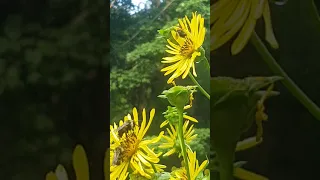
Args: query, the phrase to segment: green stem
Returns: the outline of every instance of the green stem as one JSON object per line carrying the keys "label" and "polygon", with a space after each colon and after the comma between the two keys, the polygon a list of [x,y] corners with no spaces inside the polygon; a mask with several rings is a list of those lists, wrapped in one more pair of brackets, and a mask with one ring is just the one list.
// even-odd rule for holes
{"label": "green stem", "polygon": [[209,60],[205,57],[204,56],[205,59],[207,68],[210,70],[210,65]]}
{"label": "green stem", "polygon": [[178,136],[182,152],[182,154],[184,161],[185,166],[187,173],[188,179],[190,179],[190,174],[188,162],[187,156],[186,147],[184,139],[183,130],[183,108],[181,108],[177,107],[179,114],[179,118],[178,129],[177,127],[178,131]]}
{"label": "green stem", "polygon": [[189,74],[188,74],[191,79],[198,87],[203,94],[210,100],[210,96],[202,87],[197,81],[191,73],[190,71]]}
{"label": "green stem", "polygon": [[274,73],[283,77],[284,78],[282,82],[292,94],[294,96],[303,104],[316,119],[320,120],[320,110],[318,106],[311,100],[307,97],[307,96],[290,78],[280,66],[273,57],[268,50],[256,33],[257,32],[253,32],[251,39],[251,43],[254,45],[258,52],[262,55],[263,59]]}
{"label": "green stem", "polygon": [[202,57],[206,62],[206,66],[210,71],[210,63],[208,59],[207,59],[205,55],[205,51],[203,47],[200,47],[200,51],[202,55]]}

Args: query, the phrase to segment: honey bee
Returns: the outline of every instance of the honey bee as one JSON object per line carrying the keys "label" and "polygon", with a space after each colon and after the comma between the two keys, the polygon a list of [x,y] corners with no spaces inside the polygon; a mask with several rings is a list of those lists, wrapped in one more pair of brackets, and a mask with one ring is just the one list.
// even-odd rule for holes
{"label": "honey bee", "polygon": [[127,131],[133,130],[136,125],[133,120],[127,120],[129,121],[125,121],[122,126],[118,127],[117,130],[119,137],[122,137],[123,134],[129,132]]}
{"label": "honey bee", "polygon": [[177,31],[178,35],[183,38],[187,37],[186,36],[186,34],[180,27]]}
{"label": "honey bee", "polygon": [[181,27],[182,26],[179,26],[175,28],[175,30],[178,36],[182,38],[185,38],[186,36],[186,34]]}
{"label": "honey bee", "polygon": [[117,147],[114,151],[114,155],[112,163],[113,166],[120,165],[121,161],[121,157],[122,151],[123,151],[121,147]]}

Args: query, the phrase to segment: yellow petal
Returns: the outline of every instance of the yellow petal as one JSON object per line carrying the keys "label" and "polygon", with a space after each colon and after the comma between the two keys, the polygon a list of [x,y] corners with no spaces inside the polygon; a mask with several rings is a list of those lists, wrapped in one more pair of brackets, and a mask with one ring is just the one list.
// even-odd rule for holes
{"label": "yellow petal", "polygon": [[254,18],[254,14],[258,4],[257,3],[251,5],[251,11],[249,16],[246,22],[243,27],[238,36],[235,40],[232,45],[231,50],[232,55],[236,55],[237,54],[244,48],[252,34],[256,24],[256,20]]}
{"label": "yellow petal", "polygon": [[261,16],[264,9],[265,1],[267,0],[254,0],[259,2],[257,2],[258,4],[258,5],[256,9],[256,11],[254,17],[255,19],[259,19]]}
{"label": "yellow petal", "polygon": [[176,151],[174,148],[172,149],[163,155],[163,156],[167,157],[165,156],[169,156],[175,153]]}
{"label": "yellow petal", "polygon": [[194,118],[190,116],[186,115],[183,115],[183,118],[186,119],[190,120],[190,121],[198,123],[198,121]]}
{"label": "yellow petal", "polygon": [[279,48],[279,45],[275,37],[272,26],[270,14],[270,10],[269,6],[268,1],[264,2],[266,3],[264,8],[263,15],[265,23],[265,34],[266,32],[265,38],[267,42],[271,45],[271,47],[275,49]]}
{"label": "yellow petal", "polygon": [[165,121],[161,123],[160,128],[162,128],[170,122],[167,120],[165,120]]}
{"label": "yellow petal", "polygon": [[254,173],[241,168],[235,168],[234,172],[234,176],[240,179],[245,180],[267,180],[269,179],[265,177]]}
{"label": "yellow petal", "polygon": [[[148,123],[143,132],[142,137],[144,137],[144,136],[148,130],[153,120],[155,113],[155,109],[152,109],[150,112],[149,116],[149,120]],[[145,115],[145,112],[144,113]]]}
{"label": "yellow petal", "polygon": [[104,160],[104,172],[105,180],[109,180],[110,178],[110,169],[109,165],[110,167],[110,161],[108,161],[112,159],[110,158],[109,160],[110,154],[110,149],[108,148],[105,153]]}
{"label": "yellow petal", "polygon": [[77,180],[89,180],[89,169],[88,162],[84,148],[80,145],[77,145],[73,153],[73,166],[75,170],[75,175],[76,173]]}
{"label": "yellow petal", "polygon": [[[244,9],[245,9],[244,13],[241,17],[236,23],[237,24],[232,25],[232,29],[231,29],[226,33],[220,37],[220,35],[218,34],[211,34],[211,50],[214,50],[218,48],[224,44],[232,38],[239,30],[243,25],[244,23],[247,19],[250,12],[251,5],[250,0],[247,0]],[[211,33],[213,33],[212,30]],[[220,34],[222,34],[221,32]]]}
{"label": "yellow petal", "polygon": [[210,7],[210,13],[211,17],[210,20],[210,24],[213,24],[220,16],[221,18],[221,14],[227,9],[225,8],[228,4],[229,6],[230,0],[220,0],[216,2]]}
{"label": "yellow petal", "polygon": [[55,174],[56,173],[50,172],[46,174],[46,180],[58,180]]}

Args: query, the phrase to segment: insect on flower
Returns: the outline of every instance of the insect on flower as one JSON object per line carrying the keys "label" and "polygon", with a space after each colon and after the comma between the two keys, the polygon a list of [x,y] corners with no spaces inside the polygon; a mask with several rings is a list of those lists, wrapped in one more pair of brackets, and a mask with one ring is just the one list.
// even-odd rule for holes
{"label": "insect on flower", "polygon": [[176,31],[178,35],[182,38],[185,38],[187,35],[186,34],[181,27],[180,25],[179,27],[177,27]]}
{"label": "insect on flower", "polygon": [[123,134],[127,133],[131,130],[133,130],[135,126],[137,126],[134,122],[133,120],[127,120],[129,121],[125,121],[122,126],[121,126],[116,130],[118,133],[119,137],[122,137],[123,135]]}
{"label": "insect on flower", "polygon": [[113,166],[120,165],[121,161],[121,154],[123,150],[122,147],[117,147],[114,152],[114,155],[112,163]]}

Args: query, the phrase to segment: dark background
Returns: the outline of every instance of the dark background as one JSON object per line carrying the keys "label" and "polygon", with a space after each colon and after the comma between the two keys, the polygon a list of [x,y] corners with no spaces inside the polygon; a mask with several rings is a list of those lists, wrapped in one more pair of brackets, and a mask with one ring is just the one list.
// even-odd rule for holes
{"label": "dark background", "polygon": [[2,0],[0,4],[0,126],[0,179],[12,180],[45,179],[45,174],[54,169],[60,163],[64,164],[72,179],[73,171],[71,164],[71,154],[76,144],[81,143],[85,148],[90,164],[97,164],[97,168],[90,169],[93,179],[103,179],[102,169],[105,149],[108,145],[109,115],[109,66],[108,62],[109,34],[109,2],[102,0],[29,0]]}
{"label": "dark background", "polygon": [[[256,173],[264,175],[273,180],[281,180],[285,179],[296,180],[319,179],[320,143],[319,145],[320,133],[320,121],[316,120],[291,94],[281,83],[277,83],[275,89],[281,92],[280,96],[269,99],[266,103],[266,111],[269,116],[269,120],[263,124],[264,130],[264,142],[258,147],[237,154],[237,159],[249,162],[243,167]],[[287,73],[306,94],[316,103],[320,106],[320,86],[319,82],[320,72],[319,50],[320,44],[320,21],[316,21],[314,16],[311,16],[311,10],[307,7],[311,1],[307,1],[289,0],[287,4],[283,6],[270,5],[273,25],[276,37],[281,47],[277,50],[269,49],[277,61]],[[267,76],[274,75],[251,44],[248,44],[244,50],[238,55],[234,56],[230,56],[230,48],[231,42],[211,54],[211,76],[229,76],[239,78],[250,76]],[[264,23],[261,19],[257,25],[256,30],[263,41],[264,39]],[[320,7],[320,1],[315,1],[317,7]],[[255,131],[255,124],[251,131],[251,136]]]}

